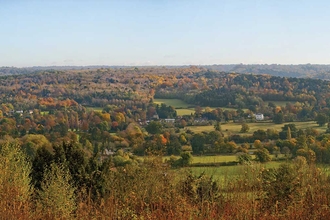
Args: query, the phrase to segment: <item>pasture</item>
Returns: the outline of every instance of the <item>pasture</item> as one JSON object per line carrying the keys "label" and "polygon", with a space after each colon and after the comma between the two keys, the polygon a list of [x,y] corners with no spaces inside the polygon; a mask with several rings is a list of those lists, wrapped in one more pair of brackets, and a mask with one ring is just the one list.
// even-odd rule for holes
{"label": "pasture", "polygon": [[[179,99],[154,99],[154,103],[159,105],[163,103],[164,103],[169,106],[171,106],[175,108],[177,112],[177,115],[181,116],[186,115],[190,115],[195,113],[195,109],[194,106],[187,103]],[[238,110],[234,108],[220,107],[221,109],[230,111],[234,110],[234,111]],[[217,108],[218,107],[211,107],[208,109],[213,110]],[[206,106],[202,106],[203,110],[206,110],[204,109],[208,107]],[[243,111],[247,111],[247,109],[243,109]]]}
{"label": "pasture", "polygon": [[191,109],[176,109],[177,115],[181,116],[186,115],[190,115],[195,113],[195,110]]}
{"label": "pasture", "polygon": [[171,106],[175,108],[184,108],[186,109],[190,107],[188,106],[192,106],[187,103],[179,99],[154,99],[154,103],[159,105],[163,103],[165,103],[167,105]]}
{"label": "pasture", "polygon": [[297,101],[265,101],[268,103],[266,104],[273,103],[277,106],[284,107],[285,107],[287,103],[293,104],[293,105],[297,103]]}

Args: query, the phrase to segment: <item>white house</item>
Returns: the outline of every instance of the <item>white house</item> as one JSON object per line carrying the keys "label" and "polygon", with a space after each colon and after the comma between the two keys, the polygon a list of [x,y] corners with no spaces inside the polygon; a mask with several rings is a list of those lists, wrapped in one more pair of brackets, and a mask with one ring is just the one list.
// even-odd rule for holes
{"label": "white house", "polygon": [[262,113],[259,113],[255,114],[256,121],[257,119],[259,121],[264,120],[264,115]]}
{"label": "white house", "polygon": [[175,121],[175,119],[165,119],[165,122],[168,123],[174,123]]}

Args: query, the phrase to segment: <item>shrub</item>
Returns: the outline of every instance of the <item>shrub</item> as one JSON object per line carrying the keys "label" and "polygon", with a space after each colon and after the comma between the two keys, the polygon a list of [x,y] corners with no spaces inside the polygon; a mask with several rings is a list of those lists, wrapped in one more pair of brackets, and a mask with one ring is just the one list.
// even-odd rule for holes
{"label": "shrub", "polygon": [[271,161],[271,158],[269,152],[266,148],[262,148],[260,149],[259,149],[254,153],[256,157],[256,160],[262,163],[266,162]]}

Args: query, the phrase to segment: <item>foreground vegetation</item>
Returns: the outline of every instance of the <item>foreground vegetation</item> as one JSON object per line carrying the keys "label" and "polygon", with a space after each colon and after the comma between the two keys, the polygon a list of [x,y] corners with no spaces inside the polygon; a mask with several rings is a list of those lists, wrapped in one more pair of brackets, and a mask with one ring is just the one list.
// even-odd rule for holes
{"label": "foreground vegetation", "polygon": [[[1,146],[0,157],[0,204],[1,208],[0,213],[0,219],[152,219],[321,219],[328,219],[330,215],[329,205],[330,183],[327,174],[313,164],[308,164],[304,157],[297,157],[292,163],[282,163],[271,168],[258,164],[241,165],[237,168],[229,167],[220,171],[222,176],[221,180],[206,173],[187,169],[174,170],[165,165],[159,157],[149,157],[140,162],[128,163],[122,166],[114,166],[114,160],[108,159],[102,162],[92,161],[86,162],[78,151],[70,149],[64,146],[52,156],[40,150],[38,157],[47,155],[54,160],[35,160],[31,163],[17,145],[11,144],[6,144]],[[44,161],[44,172],[40,177],[39,162]],[[78,156],[75,162],[69,158],[74,155]],[[84,163],[75,163],[79,161]]]}

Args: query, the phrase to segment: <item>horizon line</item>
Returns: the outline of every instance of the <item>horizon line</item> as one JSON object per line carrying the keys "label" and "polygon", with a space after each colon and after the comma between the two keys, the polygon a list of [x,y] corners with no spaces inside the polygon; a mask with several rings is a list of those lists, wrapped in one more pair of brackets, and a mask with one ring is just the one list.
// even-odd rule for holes
{"label": "horizon line", "polygon": [[277,65],[290,66],[311,65],[330,65],[330,63],[304,63],[294,64],[274,63],[228,63],[224,64],[175,64],[171,65],[171,64],[160,65],[154,64],[156,65],[110,65],[104,64],[100,65],[96,64],[88,65],[49,65],[41,66],[43,65],[33,66],[24,66],[20,67],[16,66],[0,66],[0,68],[38,68],[59,67],[86,67],[84,68],[93,67],[177,67],[198,66],[219,66],[224,65],[222,66],[239,65]]}

